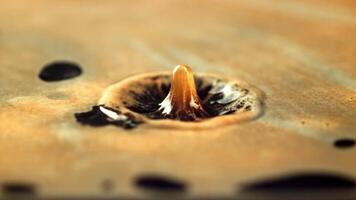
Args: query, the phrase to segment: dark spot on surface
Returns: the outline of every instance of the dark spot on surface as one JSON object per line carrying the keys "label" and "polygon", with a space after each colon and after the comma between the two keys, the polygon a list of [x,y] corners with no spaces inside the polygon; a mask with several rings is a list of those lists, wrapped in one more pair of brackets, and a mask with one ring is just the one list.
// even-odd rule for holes
{"label": "dark spot on surface", "polygon": [[[131,129],[137,127],[137,125],[142,123],[142,121],[138,120],[135,116],[130,113],[124,113],[123,115],[120,111],[101,105],[97,106],[93,106],[91,111],[80,113],[76,113],[75,115],[76,121],[84,125],[88,125],[96,127],[99,127],[108,125],[112,125],[120,127],[127,129]],[[118,114],[122,114],[123,116],[127,116],[125,120],[116,120],[112,119],[100,110],[100,107],[102,107]]]}
{"label": "dark spot on surface", "polygon": [[335,174],[323,173],[303,173],[281,177],[273,178],[246,185],[243,190],[251,191],[282,190],[302,190],[320,189],[343,188],[355,188],[356,190],[356,185],[355,181],[348,177]]}
{"label": "dark spot on surface", "polygon": [[25,183],[14,182],[12,183],[4,183],[2,186],[2,192],[6,195],[21,195],[34,196],[36,195],[35,186],[31,184]]}
{"label": "dark spot on surface", "polygon": [[67,61],[57,61],[49,64],[44,67],[41,71],[39,75],[39,78],[44,81],[51,82],[56,81],[60,81],[70,79],[79,76],[82,72],[81,68],[75,63]]}
{"label": "dark spot on surface", "polygon": [[93,106],[91,110],[87,112],[77,113],[75,115],[76,120],[81,123],[85,125],[98,126],[102,126],[109,125],[110,123],[107,116],[100,110],[100,106]]}
{"label": "dark spot on surface", "polygon": [[355,140],[350,138],[341,138],[343,139],[339,139],[334,142],[334,146],[338,148],[343,149],[354,147],[355,144]]}
{"label": "dark spot on surface", "polygon": [[104,192],[109,192],[113,191],[115,186],[115,182],[113,180],[109,179],[105,179],[103,182],[102,180],[101,187]]}
{"label": "dark spot on surface", "polygon": [[156,191],[169,192],[182,192],[186,190],[186,184],[182,182],[171,178],[155,175],[145,175],[147,176],[142,176],[138,177],[135,181],[135,185],[140,188],[143,189]]}

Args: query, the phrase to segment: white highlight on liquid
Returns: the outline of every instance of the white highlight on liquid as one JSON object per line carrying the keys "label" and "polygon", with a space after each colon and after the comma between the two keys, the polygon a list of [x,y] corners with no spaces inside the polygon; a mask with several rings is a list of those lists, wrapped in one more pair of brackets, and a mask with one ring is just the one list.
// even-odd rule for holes
{"label": "white highlight on liquid", "polygon": [[159,110],[162,110],[163,108],[162,114],[170,114],[170,111],[171,113],[173,107],[171,103],[170,96],[170,92],[165,99],[158,105],[160,106]]}
{"label": "white highlight on liquid", "polygon": [[191,98],[190,103],[189,102],[190,107],[197,109],[199,108],[199,105],[195,102],[193,98]]}
{"label": "white highlight on liquid", "polygon": [[118,121],[120,121],[127,120],[127,116],[121,114],[117,114],[117,113],[102,106],[99,107],[99,108],[102,113],[103,113],[113,120]]}
{"label": "white highlight on liquid", "polygon": [[236,100],[237,99],[241,97],[242,93],[238,91],[229,84],[226,84],[222,87],[217,87],[217,89],[209,91],[209,93],[214,94],[219,93],[223,93],[223,98],[222,98],[218,100],[217,99],[217,103],[224,104],[226,104]]}

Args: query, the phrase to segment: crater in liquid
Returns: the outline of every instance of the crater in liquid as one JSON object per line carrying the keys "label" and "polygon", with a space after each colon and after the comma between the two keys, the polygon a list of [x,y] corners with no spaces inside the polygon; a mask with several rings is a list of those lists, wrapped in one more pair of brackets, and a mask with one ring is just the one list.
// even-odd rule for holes
{"label": "crater in liquid", "polygon": [[[199,74],[194,77],[198,95],[201,100],[204,109],[208,114],[204,119],[193,119],[189,117],[180,117],[178,121],[174,114],[164,115],[158,111],[161,103],[169,93],[171,82],[171,73],[163,73],[150,73],[131,77],[109,86],[103,94],[97,105],[101,105],[112,110],[113,112],[126,113],[131,113],[138,121],[159,127],[174,128],[212,128],[224,125],[253,119],[261,115],[262,107],[262,95],[259,90],[242,81],[224,79],[216,76],[204,74]],[[112,120],[117,120],[112,118],[113,114],[103,113]]]}
{"label": "crater in liquid", "polygon": [[[195,79],[198,95],[202,102],[204,110],[209,114],[205,118],[212,118],[218,116],[247,112],[251,112],[256,107],[260,100],[247,88],[242,87],[237,83],[226,82],[220,79],[210,77],[200,76]],[[122,99],[124,106],[133,112],[141,114],[151,119],[177,119],[174,113],[168,115],[164,115],[159,110],[159,105],[165,98],[168,95],[170,87],[170,76],[158,76],[152,78],[144,84],[134,83],[130,86],[130,89],[126,97]],[[188,116],[180,120],[184,121],[195,121],[197,120]]]}

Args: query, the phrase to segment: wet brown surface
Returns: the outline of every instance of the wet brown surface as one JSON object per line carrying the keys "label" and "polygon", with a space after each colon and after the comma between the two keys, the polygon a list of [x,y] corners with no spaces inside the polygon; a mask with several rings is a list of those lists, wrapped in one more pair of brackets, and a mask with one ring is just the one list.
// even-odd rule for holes
{"label": "wet brown surface", "polygon": [[[151,2],[113,1],[34,1],[30,3],[3,0],[0,13],[0,184],[9,181],[21,181],[36,184],[39,193],[44,195],[79,194],[146,196],[134,184],[135,178],[141,174],[154,173],[188,182],[187,193],[192,196],[217,194],[234,195],[240,188],[241,184],[272,175],[278,175],[300,171],[333,171],[356,179],[356,147],[341,149],[334,147],[334,141],[340,138],[356,138],[356,59],[355,54],[356,36],[356,5],[354,1],[336,1],[325,3],[321,0],[305,1],[196,1],[192,2],[172,1]],[[108,127],[99,128],[85,127],[75,122],[74,113],[86,111],[97,102],[106,87],[130,75],[154,71],[170,70],[178,64],[188,64],[197,72],[206,72],[241,79],[261,89],[267,98],[264,116],[251,122],[221,127],[207,131],[195,131],[161,130],[145,125],[129,131]],[[69,80],[48,83],[40,80],[37,75],[45,65],[57,60],[68,60],[79,64],[83,71],[81,76]],[[114,182],[112,191],[108,194],[100,185],[108,179]]]}

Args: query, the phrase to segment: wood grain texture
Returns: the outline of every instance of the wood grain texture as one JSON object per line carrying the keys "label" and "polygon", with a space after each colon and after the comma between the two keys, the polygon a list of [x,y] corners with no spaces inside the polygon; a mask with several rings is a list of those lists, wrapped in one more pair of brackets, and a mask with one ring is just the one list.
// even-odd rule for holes
{"label": "wood grain texture", "polygon": [[[41,195],[83,195],[126,195],[137,197],[146,195],[133,186],[133,179],[143,173],[155,173],[176,177],[189,183],[189,195],[234,194],[243,183],[263,177],[305,170],[338,172],[356,178],[356,148],[342,150],[334,148],[332,144],[338,138],[356,138],[356,1],[349,0],[333,1],[314,0],[290,1],[275,0],[225,1],[93,1],[2,1],[0,9],[0,183],[10,181],[26,181],[36,184]],[[203,131],[158,130],[145,125],[130,131],[112,127],[98,128],[84,127],[76,123],[72,114],[89,110],[98,100],[106,87],[130,75],[154,71],[171,70],[176,64],[187,64],[196,71],[214,73],[218,75],[241,79],[261,89],[266,95],[264,115],[258,119],[248,123],[239,124]],[[78,78],[62,82],[48,83],[38,80],[38,73],[44,65],[52,61],[62,59],[75,61],[83,67],[83,75]],[[108,178],[115,182],[114,192],[106,194],[99,185]]]}

